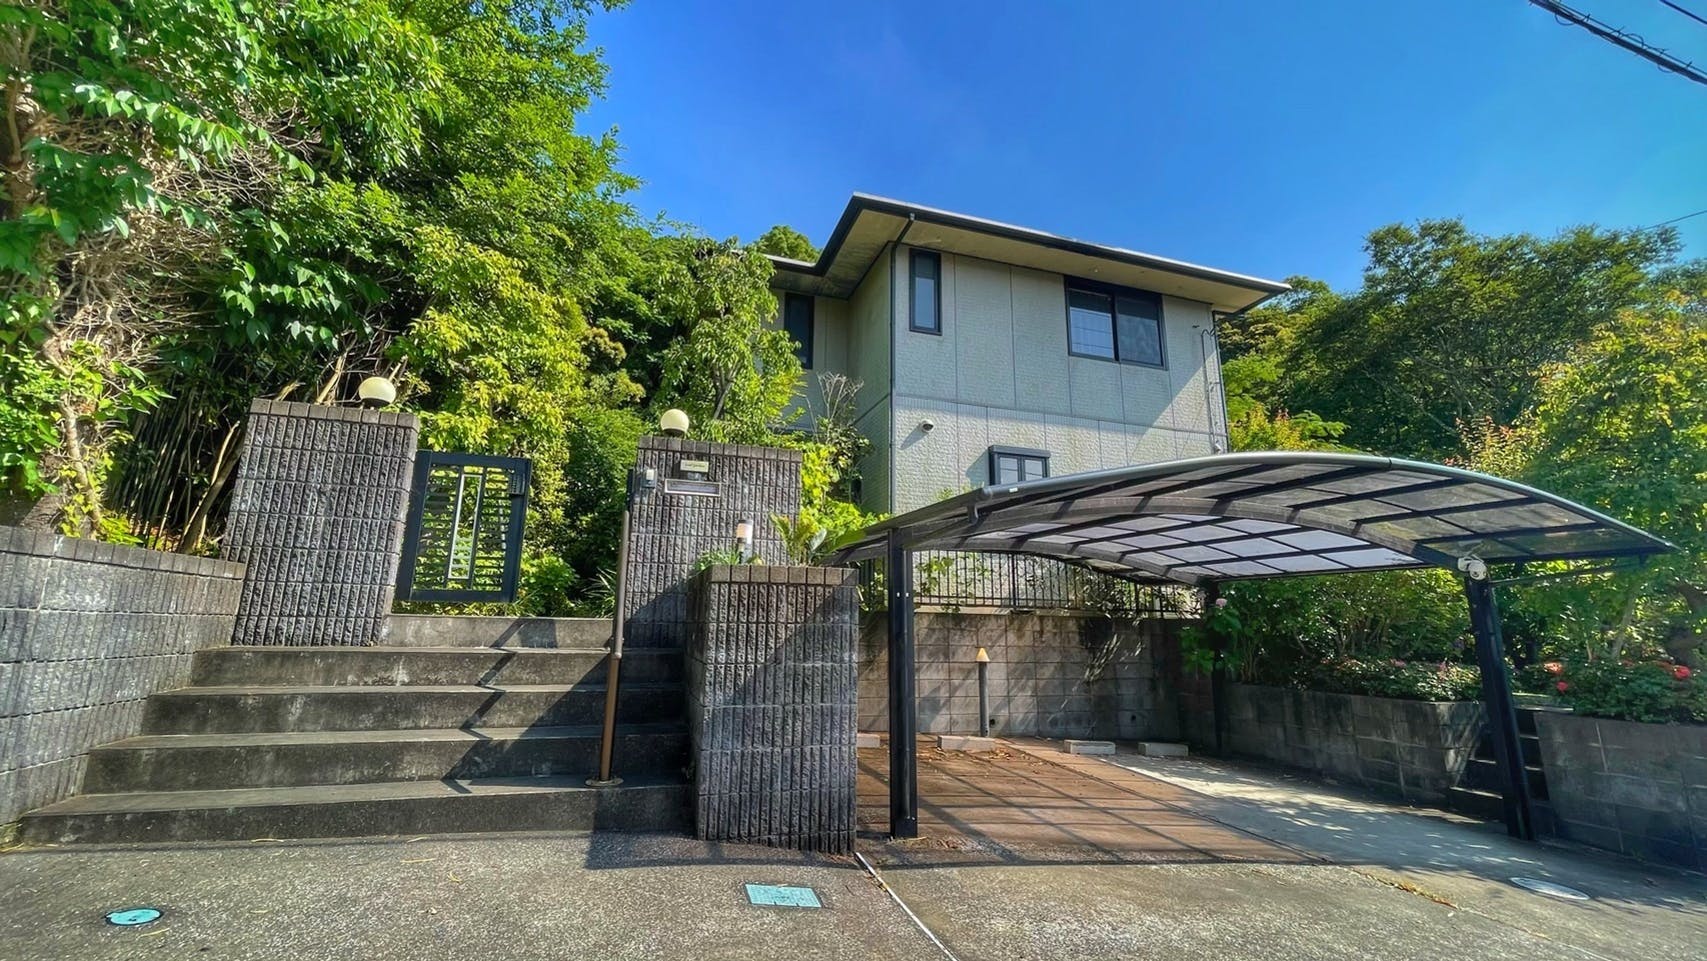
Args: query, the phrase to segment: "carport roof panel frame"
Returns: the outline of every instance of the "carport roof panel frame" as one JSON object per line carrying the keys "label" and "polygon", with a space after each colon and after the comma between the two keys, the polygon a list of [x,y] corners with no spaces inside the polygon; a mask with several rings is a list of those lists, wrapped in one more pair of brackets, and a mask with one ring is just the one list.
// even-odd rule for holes
{"label": "carport roof panel frame", "polygon": [[950,550],[1025,553],[1071,560],[1140,580],[1185,583],[1454,565],[1461,556],[1496,563],[1649,556],[1674,550],[1669,543],[1578,503],[1512,481],[1443,465],[1356,454],[1301,452],[1265,452],[1220,455],[1071,475],[1018,484],[987,486],[873,525],[840,545],[833,559],[842,563],[881,556],[889,532],[898,531],[908,550]]}

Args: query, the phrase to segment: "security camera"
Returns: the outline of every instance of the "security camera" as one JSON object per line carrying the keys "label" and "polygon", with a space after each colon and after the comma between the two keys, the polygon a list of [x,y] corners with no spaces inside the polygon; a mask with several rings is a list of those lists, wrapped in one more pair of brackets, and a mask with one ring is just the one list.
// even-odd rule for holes
{"label": "security camera", "polygon": [[936,425],[931,419],[924,419],[919,426],[921,431],[927,433],[933,431]]}
{"label": "security camera", "polygon": [[1457,560],[1457,569],[1467,575],[1470,579],[1480,581],[1487,577],[1487,565],[1482,559],[1474,557],[1464,557]]}

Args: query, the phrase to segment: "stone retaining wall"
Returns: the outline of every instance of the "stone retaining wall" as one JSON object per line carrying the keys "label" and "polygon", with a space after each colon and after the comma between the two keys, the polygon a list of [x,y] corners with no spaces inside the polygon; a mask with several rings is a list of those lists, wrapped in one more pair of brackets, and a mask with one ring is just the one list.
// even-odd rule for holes
{"label": "stone retaining wall", "polygon": [[235,633],[235,643],[275,645],[369,645],[381,642],[394,598],[419,427],[415,415],[258,399],[252,403],[223,546],[227,556],[249,566]]}
{"label": "stone retaining wall", "polygon": [[[917,729],[922,733],[979,733],[976,651],[983,646],[990,656],[988,675],[992,735],[1171,740],[1179,736],[1172,678],[1177,672],[1167,660],[1178,622],[1155,620],[1119,623],[1094,615],[919,612],[915,614]],[[859,656],[860,730],[887,731],[887,617],[881,613],[867,619],[861,634]]]}
{"label": "stone retaining wall", "polygon": [[[1444,803],[1449,789],[1457,785],[1481,737],[1483,713],[1479,702],[1429,702],[1228,683],[1228,751],[1233,754],[1275,762],[1397,796],[1413,803],[1437,805]],[[1187,738],[1194,747],[1206,749],[1214,747],[1213,714],[1188,696],[1183,715]]]}
{"label": "stone retaining wall", "polygon": [[70,796],[80,786],[89,748],[139,733],[145,700],[150,694],[182,686],[188,682],[191,656],[197,650],[230,642],[244,570],[240,564],[0,527],[0,824],[10,823],[25,812]]}
{"label": "stone retaining wall", "polygon": [[858,630],[858,591],[853,569],[751,566],[714,566],[695,579],[694,591],[700,626],[688,651],[688,713],[694,760],[696,835],[702,839],[752,842],[838,853],[851,851],[855,828],[856,647]]}
{"label": "stone retaining wall", "polygon": [[1707,871],[1707,726],[1641,723],[1581,716],[1555,711],[1537,711],[1535,716],[1556,830],[1561,837],[1638,857]]}

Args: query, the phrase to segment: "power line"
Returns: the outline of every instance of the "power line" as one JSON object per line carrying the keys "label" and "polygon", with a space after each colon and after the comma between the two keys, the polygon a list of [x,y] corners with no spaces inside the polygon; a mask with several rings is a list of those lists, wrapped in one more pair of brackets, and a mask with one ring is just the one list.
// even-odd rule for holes
{"label": "power line", "polygon": [[1671,0],[1658,0],[1664,5],[1683,15],[1704,25],[1707,25],[1707,19],[1700,16],[1676,3]]}
{"label": "power line", "polygon": [[1707,209],[1703,209],[1654,224],[1641,229],[1646,230],[1650,230],[1666,226],[1699,216],[1707,214]]}
{"label": "power line", "polygon": [[1638,36],[1611,26],[1555,0],[1528,0],[1534,5],[1553,14],[1559,21],[1580,27],[1669,71],[1707,86],[1707,75],[1690,63],[1679,59],[1664,50],[1650,45]]}

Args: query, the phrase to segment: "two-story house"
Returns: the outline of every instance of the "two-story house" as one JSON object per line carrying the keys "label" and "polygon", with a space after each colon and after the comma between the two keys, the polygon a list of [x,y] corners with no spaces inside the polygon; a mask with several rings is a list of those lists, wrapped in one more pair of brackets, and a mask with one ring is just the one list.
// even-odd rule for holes
{"label": "two-story house", "polygon": [[820,372],[837,371],[861,382],[856,425],[873,444],[862,470],[861,500],[868,509],[902,513],[971,487],[1226,451],[1227,429],[1215,330],[1216,317],[1244,310],[1290,288],[1282,283],[863,194],[854,194],[815,264],[773,256],[780,322],[799,343],[811,393]]}

